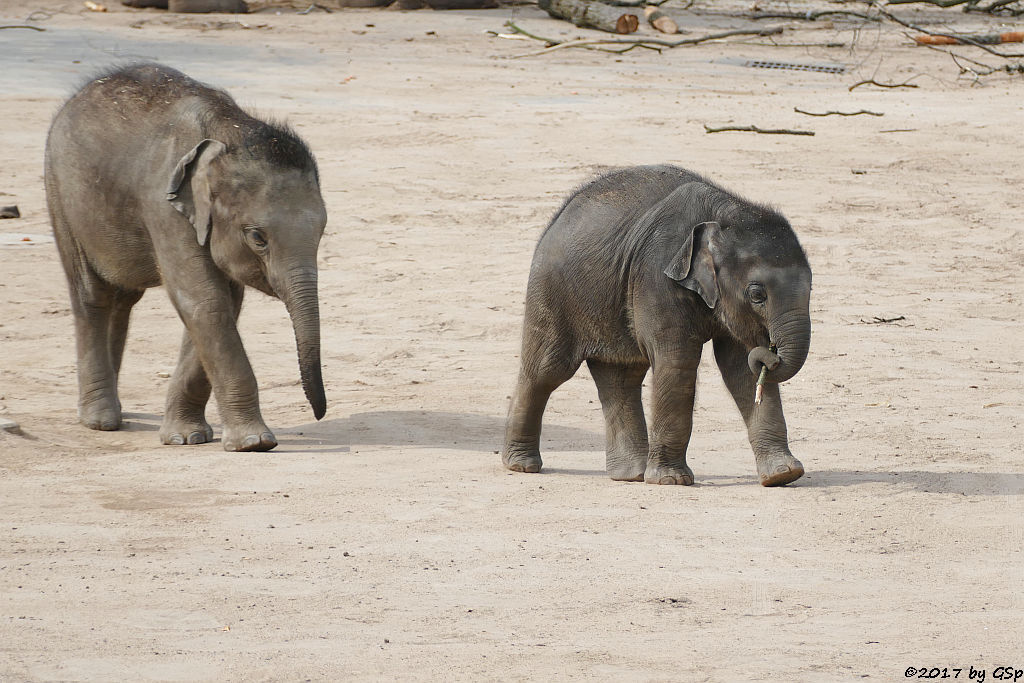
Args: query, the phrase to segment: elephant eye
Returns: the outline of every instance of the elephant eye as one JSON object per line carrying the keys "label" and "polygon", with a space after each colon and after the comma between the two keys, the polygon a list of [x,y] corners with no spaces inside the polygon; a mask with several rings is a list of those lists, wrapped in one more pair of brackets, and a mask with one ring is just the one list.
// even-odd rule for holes
{"label": "elephant eye", "polygon": [[756,304],[764,303],[767,298],[767,293],[763,285],[756,283],[751,283],[747,289],[747,294],[750,301]]}
{"label": "elephant eye", "polygon": [[253,245],[259,248],[264,248],[268,244],[264,234],[260,229],[253,227],[246,227],[244,230],[247,238]]}

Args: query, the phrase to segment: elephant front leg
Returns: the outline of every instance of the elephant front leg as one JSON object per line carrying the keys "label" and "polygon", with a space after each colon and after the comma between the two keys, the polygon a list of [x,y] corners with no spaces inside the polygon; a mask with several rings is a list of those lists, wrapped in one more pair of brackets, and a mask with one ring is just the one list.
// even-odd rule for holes
{"label": "elephant front leg", "polygon": [[648,461],[644,476],[645,483],[660,484],[692,485],[695,477],[686,462],[687,449],[692,430],[692,420],[697,372],[700,358],[700,344],[694,350],[674,357],[656,359],[652,365],[653,375],[653,387],[652,425]]}
{"label": "elephant front leg", "polygon": [[236,323],[242,300],[242,286],[226,282],[219,272],[212,276],[221,286],[212,288],[207,284],[202,292],[185,290],[179,282],[167,282],[167,289],[187,329],[178,366],[172,380],[167,402],[168,410],[161,433],[166,443],[199,443],[201,438],[211,439],[213,434],[202,415],[211,389],[217,401],[223,424],[222,443],[225,451],[268,451],[277,445],[276,438],[263,421],[260,411],[257,384],[239,335]]}
{"label": "elephant front leg", "polygon": [[164,418],[160,431],[161,443],[169,445],[192,445],[206,443],[213,439],[213,431],[205,417],[205,411],[211,392],[211,385],[188,331],[183,334],[178,364],[172,377],[168,389]]}
{"label": "elephant front leg", "polygon": [[789,448],[787,428],[782,408],[778,383],[766,383],[763,388],[762,402],[758,405],[754,404],[757,379],[751,372],[747,363],[747,352],[741,344],[729,336],[714,339],[715,357],[725,383],[742,415],[747,427],[749,440],[754,453],[760,483],[764,486],[777,486],[787,484],[801,477],[805,473],[802,463],[794,457]]}
{"label": "elephant front leg", "polygon": [[606,466],[610,479],[624,481],[643,481],[648,462],[649,447],[646,426],[641,399],[642,383],[649,366],[620,366],[589,360],[588,366],[596,384],[606,424]]}

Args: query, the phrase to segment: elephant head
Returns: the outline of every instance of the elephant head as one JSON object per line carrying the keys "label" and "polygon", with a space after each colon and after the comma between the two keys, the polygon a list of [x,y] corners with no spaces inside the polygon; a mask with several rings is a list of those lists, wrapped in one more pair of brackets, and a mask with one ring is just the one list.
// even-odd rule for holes
{"label": "elephant head", "polygon": [[181,158],[171,177],[167,199],[192,223],[198,244],[208,247],[214,263],[231,279],[283,300],[293,324],[303,388],[317,420],[327,411],[320,364],[320,330],[317,284],[317,249],[326,224],[326,212],[321,195],[315,161],[300,139],[284,130],[279,138],[272,138],[272,154],[245,144],[228,145],[213,139],[204,139]]}
{"label": "elephant head", "polygon": [[[696,225],[664,272],[680,285],[697,293],[722,325],[749,349],[748,364],[755,375],[760,373],[762,365],[768,367],[767,382],[782,382],[791,378],[801,369],[809,350],[811,329],[809,311],[811,272],[805,255],[787,221],[773,210],[746,205],[725,213],[720,222],[712,221]],[[777,347],[776,351],[769,350],[769,343]]]}

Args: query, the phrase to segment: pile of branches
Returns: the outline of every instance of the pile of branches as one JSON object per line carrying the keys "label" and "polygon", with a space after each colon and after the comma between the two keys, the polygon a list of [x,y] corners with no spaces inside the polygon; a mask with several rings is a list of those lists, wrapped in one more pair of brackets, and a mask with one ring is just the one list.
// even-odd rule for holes
{"label": "pile of branches", "polygon": [[888,0],[888,5],[914,4],[926,4],[942,8],[961,7],[965,13],[982,13],[1009,16],[1019,16],[1024,15],[1024,4],[1019,0],[991,0],[988,4],[984,4],[979,0]]}

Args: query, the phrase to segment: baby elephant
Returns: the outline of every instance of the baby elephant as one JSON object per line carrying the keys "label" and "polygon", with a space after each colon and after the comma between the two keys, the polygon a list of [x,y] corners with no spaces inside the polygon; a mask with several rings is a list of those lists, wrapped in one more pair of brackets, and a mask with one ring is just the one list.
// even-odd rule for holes
{"label": "baby elephant", "polygon": [[77,342],[80,420],[91,429],[117,430],[122,420],[117,384],[131,308],[148,288],[163,284],[185,327],[178,365],[171,379],[160,437],[164,444],[195,444],[211,441],[213,434],[204,414],[212,386],[224,425],[223,446],[227,451],[263,451],[277,444],[260,413],[257,385],[236,326],[246,284],[284,301],[293,324],[304,391],[318,420],[327,410],[320,368],[320,338],[317,287],[317,250],[326,222],[316,163],[307,145],[290,129],[257,119],[240,109],[230,96],[164,66],[147,64],[118,69],[94,78],[66,102],[53,119],[46,145],[45,178],[48,204],[55,237],[69,285]]}
{"label": "baby elephant", "polygon": [[[713,340],[716,362],[745,421],[762,485],[782,485],[798,479],[805,470],[790,452],[778,385],[799,371],[809,351],[811,272],[805,255],[787,220],[771,209],[741,199],[692,172],[672,166],[648,166],[614,171],[584,186],[568,199],[541,237],[532,262],[526,299],[520,374],[509,414],[502,462],[509,470],[538,473],[542,465],[539,447],[542,417],[548,397],[586,361],[596,383],[605,418],[607,471],[613,480],[692,485],[694,479],[685,457],[691,432],[697,370],[704,342]],[[641,403],[641,385],[649,369],[652,373],[652,424],[649,435]],[[763,366],[768,369],[761,404],[754,405],[756,381]]]}

